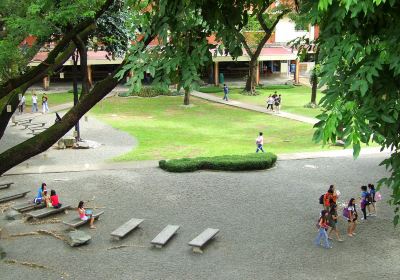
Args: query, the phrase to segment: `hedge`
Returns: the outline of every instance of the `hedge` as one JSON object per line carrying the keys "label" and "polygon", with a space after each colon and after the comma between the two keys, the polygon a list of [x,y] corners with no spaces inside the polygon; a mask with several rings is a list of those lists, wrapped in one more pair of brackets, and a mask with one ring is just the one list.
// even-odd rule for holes
{"label": "hedge", "polygon": [[175,91],[173,92],[169,91],[169,89],[161,87],[153,86],[145,86],[141,88],[139,92],[123,92],[118,94],[119,97],[127,97],[131,96],[146,97],[167,96],[174,96],[183,95]]}
{"label": "hedge", "polygon": [[231,155],[211,157],[185,158],[179,159],[163,160],[159,161],[159,167],[164,170],[171,172],[191,172],[199,170],[213,170],[236,171],[240,171],[259,170],[271,168],[275,163],[277,159],[276,155],[272,153],[261,153],[255,154],[241,155]]}
{"label": "hedge", "polygon": [[216,86],[210,86],[208,87],[202,87],[198,89],[199,92],[206,93],[214,93],[223,92],[223,88]]}

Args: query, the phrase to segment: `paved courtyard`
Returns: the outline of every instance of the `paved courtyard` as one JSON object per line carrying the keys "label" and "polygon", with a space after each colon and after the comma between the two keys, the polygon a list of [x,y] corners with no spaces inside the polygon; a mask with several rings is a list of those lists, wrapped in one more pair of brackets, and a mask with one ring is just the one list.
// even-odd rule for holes
{"label": "paved courtyard", "polygon": [[[366,155],[355,161],[350,157],[278,161],[276,168],[267,171],[251,172],[200,172],[184,174],[171,174],[156,168],[136,168],[120,170],[7,176],[0,181],[15,181],[14,189],[35,191],[43,180],[57,190],[63,202],[71,202],[76,207],[78,200],[92,200],[89,204],[105,211],[95,230],[90,230],[86,225],[80,229],[92,235],[92,242],[84,247],[72,248],[64,242],[49,236],[26,236],[1,239],[0,244],[7,252],[7,259],[42,265],[45,268],[32,268],[22,264],[0,262],[1,279],[215,279],[397,279],[400,272],[400,257],[398,250],[400,243],[399,231],[392,226],[392,209],[384,202],[380,202],[378,216],[358,224],[357,237],[351,238],[344,235],[345,243],[334,242],[331,251],[314,246],[312,242],[316,234],[315,224],[320,208],[318,198],[333,182],[342,193],[341,202],[359,195],[359,185],[375,181],[387,174],[378,164],[384,157],[380,155]],[[8,223],[0,213],[0,227],[12,235],[43,229],[53,230],[65,235],[65,227],[57,221],[78,215],[74,210],[66,215],[58,215],[54,223],[31,225],[20,220]],[[216,239],[209,244],[202,255],[192,253],[187,243],[206,227],[220,228],[220,232]],[[161,250],[152,248],[149,242],[166,224],[178,224],[182,227],[167,246]],[[145,219],[142,228],[132,233],[121,241],[111,241],[110,232],[132,217]],[[390,195],[388,189],[382,189],[383,197],[387,199]],[[345,222],[341,221],[339,227],[343,235],[345,229]]]}

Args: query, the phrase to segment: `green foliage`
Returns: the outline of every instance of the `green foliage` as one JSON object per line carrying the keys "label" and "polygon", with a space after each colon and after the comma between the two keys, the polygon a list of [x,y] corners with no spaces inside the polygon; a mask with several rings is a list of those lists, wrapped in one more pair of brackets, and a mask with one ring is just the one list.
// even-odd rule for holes
{"label": "green foliage", "polygon": [[311,12],[313,18],[318,20],[320,31],[319,45],[321,66],[320,73],[322,78],[319,86],[326,85],[326,95],[320,100],[325,112],[319,116],[320,122],[316,125],[317,129],[314,136],[315,140],[323,143],[334,142],[339,138],[345,139],[345,147],[353,146],[355,158],[359,155],[361,143],[377,142],[381,147],[393,150],[391,156],[382,163],[391,173],[391,177],[380,180],[380,184],[385,184],[394,190],[390,202],[395,207],[396,216],[395,222],[399,220],[400,189],[400,159],[399,152],[400,136],[399,132],[400,90],[400,45],[398,44],[400,19],[400,3],[394,0],[382,1],[353,1],[349,0],[343,1],[322,0],[318,1],[304,1],[313,4]]}
{"label": "green foliage", "polygon": [[223,92],[223,88],[216,86],[210,86],[208,87],[202,87],[197,90],[204,93],[214,93]]}
{"label": "green foliage", "polygon": [[277,159],[277,155],[270,153],[260,153],[262,154],[233,155],[210,157],[189,158],[166,160],[159,161],[159,167],[170,172],[191,172],[199,170],[213,170],[236,171],[240,171],[259,170],[271,168],[275,163]]}
{"label": "green foliage", "polygon": [[137,96],[140,97],[147,97],[168,96],[176,96],[183,95],[178,92],[172,92],[167,88],[159,86],[146,86],[141,88],[138,92],[127,92],[119,93],[118,96],[121,97]]}

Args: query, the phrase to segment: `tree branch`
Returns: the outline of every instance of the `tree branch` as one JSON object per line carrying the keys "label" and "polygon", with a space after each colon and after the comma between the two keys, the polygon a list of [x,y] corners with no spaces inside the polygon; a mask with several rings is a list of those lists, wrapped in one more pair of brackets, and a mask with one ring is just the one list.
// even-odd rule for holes
{"label": "tree branch", "polygon": [[81,96],[85,95],[85,94],[89,93],[90,89],[89,77],[87,61],[88,60],[87,49],[86,45],[79,35],[72,41],[74,41],[78,51],[80,55],[80,62],[82,77],[83,77],[82,84],[82,91]]}

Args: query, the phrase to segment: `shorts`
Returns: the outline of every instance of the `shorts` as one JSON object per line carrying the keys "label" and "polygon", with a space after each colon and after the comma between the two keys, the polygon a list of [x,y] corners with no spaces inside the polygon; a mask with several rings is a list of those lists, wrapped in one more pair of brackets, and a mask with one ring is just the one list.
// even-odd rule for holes
{"label": "shorts", "polygon": [[86,221],[90,218],[87,216],[85,216],[81,218],[82,221]]}

